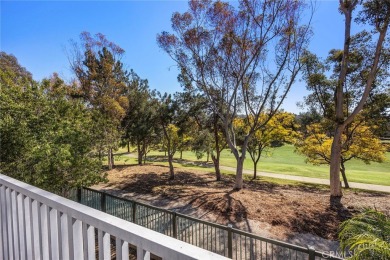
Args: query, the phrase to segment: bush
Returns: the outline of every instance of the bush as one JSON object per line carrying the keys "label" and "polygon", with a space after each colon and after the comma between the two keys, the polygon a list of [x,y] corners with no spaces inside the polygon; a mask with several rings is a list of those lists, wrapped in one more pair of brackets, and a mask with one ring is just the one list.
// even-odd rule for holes
{"label": "bush", "polygon": [[373,210],[365,210],[364,212],[344,222],[340,226],[340,230],[339,234],[341,249],[344,251],[352,252],[350,259],[390,259],[390,218],[383,213]]}

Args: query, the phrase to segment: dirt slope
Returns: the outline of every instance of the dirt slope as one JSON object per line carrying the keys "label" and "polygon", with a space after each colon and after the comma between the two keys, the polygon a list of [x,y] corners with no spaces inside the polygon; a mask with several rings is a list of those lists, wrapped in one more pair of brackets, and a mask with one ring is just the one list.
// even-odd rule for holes
{"label": "dirt slope", "polygon": [[312,242],[318,248],[331,248],[338,245],[327,240],[337,240],[337,229],[340,222],[363,209],[369,207],[373,207],[390,215],[390,194],[382,193],[346,191],[342,201],[342,207],[334,208],[329,208],[329,193],[327,189],[320,189],[316,186],[308,184],[296,185],[278,185],[260,180],[256,181],[245,182],[244,190],[238,191],[232,191],[234,178],[224,177],[221,182],[216,182],[213,174],[195,170],[177,169],[175,180],[169,181],[168,167],[148,165],[144,166],[134,166],[120,167],[108,172],[109,182],[93,187],[118,195],[136,199],[158,206],[170,209],[222,224],[231,224],[238,228],[269,237],[305,245]]}

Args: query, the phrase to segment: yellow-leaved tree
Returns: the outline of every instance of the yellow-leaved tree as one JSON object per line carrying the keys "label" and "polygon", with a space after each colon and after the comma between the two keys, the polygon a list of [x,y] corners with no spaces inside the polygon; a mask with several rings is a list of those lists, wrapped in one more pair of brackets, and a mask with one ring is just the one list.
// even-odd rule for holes
{"label": "yellow-leaved tree", "polygon": [[170,179],[174,179],[173,158],[174,154],[175,154],[179,144],[179,136],[178,134],[179,128],[173,124],[169,124],[165,127],[163,127],[165,140],[168,153],[168,159],[170,170]]}
{"label": "yellow-leaved tree", "polygon": [[[259,124],[263,126],[255,130],[255,131],[247,145],[247,150],[252,160],[254,166],[253,179],[256,179],[257,175],[257,166],[261,157],[265,155],[270,156],[272,152],[272,148],[280,145],[285,142],[293,143],[299,135],[295,130],[299,127],[294,121],[295,116],[291,113],[285,112],[278,112],[271,118],[267,124],[263,124],[269,117],[264,113],[258,118]],[[250,127],[253,123],[254,117],[249,117],[250,122],[243,118],[238,118],[234,120],[234,124],[237,131],[237,139],[240,139],[240,136],[245,136],[248,131],[250,131]]]}
{"label": "yellow-leaved tree", "polygon": [[[385,146],[381,143],[380,139],[373,134],[371,128],[362,121],[348,125],[342,135],[342,149],[340,159],[340,171],[346,188],[350,188],[346,176],[345,163],[354,158],[362,161],[367,164],[371,162],[382,162],[386,160],[385,152],[386,153]],[[310,124],[306,129],[306,134],[300,141],[296,143],[296,150],[297,152],[306,156],[306,162],[316,165],[326,164],[329,165],[331,161],[331,150],[333,138],[326,130],[326,122]]]}

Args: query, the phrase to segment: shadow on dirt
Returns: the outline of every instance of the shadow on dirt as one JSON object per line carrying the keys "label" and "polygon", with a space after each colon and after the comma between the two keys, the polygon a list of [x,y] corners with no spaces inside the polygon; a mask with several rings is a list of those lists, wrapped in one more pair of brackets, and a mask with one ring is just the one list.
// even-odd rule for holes
{"label": "shadow on dirt", "polygon": [[338,224],[347,219],[351,217],[354,212],[342,206],[337,209],[329,207],[326,211],[322,212],[318,211],[313,211],[308,214],[304,212],[297,211],[294,216],[289,217],[289,223],[281,223],[282,225],[286,225],[290,227],[294,232],[301,233],[309,233],[314,234],[320,237],[337,240]]}
{"label": "shadow on dirt", "polygon": [[251,227],[256,228],[250,224],[248,219],[263,222],[275,227],[276,230],[287,230],[303,234],[308,233],[327,239],[337,239],[337,226],[357,212],[359,205],[356,201],[367,197],[386,196],[382,194],[358,192],[351,190],[345,192],[351,196],[345,196],[336,207],[329,207],[329,189],[322,189],[321,185],[303,183],[299,184],[278,184],[260,176],[255,180],[244,180],[244,190],[238,191],[232,190],[235,180],[234,175],[223,175],[221,181],[215,181],[215,172],[209,172],[180,169],[175,169],[175,180],[169,180],[169,167],[155,164],[144,168],[137,165],[116,166],[112,182],[106,184],[102,184],[101,189],[113,194],[119,195],[160,207],[206,219],[210,217],[213,222],[217,218],[219,224],[230,224],[241,229],[252,231]]}
{"label": "shadow on dirt", "polygon": [[[204,175],[199,175],[182,171],[176,171],[174,180],[169,180],[168,166],[167,170],[164,174],[159,174],[152,172],[146,173],[134,174],[132,178],[122,180],[115,183],[107,183],[103,188],[106,192],[116,194],[132,194],[155,206],[164,207],[168,207],[172,210],[186,213],[190,210],[201,209],[203,213],[202,215],[206,215],[211,212],[218,212],[226,222],[232,223],[242,221],[246,219],[248,214],[246,209],[242,202],[235,199],[232,195],[237,192],[228,188],[233,187],[233,183],[231,179],[227,178],[221,181],[214,180],[215,176],[212,172]],[[170,207],[173,201],[178,201],[183,202],[177,207]],[[198,189],[202,187],[209,189]]]}

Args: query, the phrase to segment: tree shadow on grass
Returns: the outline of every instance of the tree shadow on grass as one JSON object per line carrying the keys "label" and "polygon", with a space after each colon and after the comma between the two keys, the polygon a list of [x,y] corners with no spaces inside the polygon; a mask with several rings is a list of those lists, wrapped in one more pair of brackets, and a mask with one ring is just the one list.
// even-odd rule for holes
{"label": "tree shadow on grass", "polygon": [[123,152],[115,153],[114,156],[116,156],[129,155],[133,153],[129,152],[125,151],[127,152]]}
{"label": "tree shadow on grass", "polygon": [[126,169],[128,167],[132,167],[139,166],[139,164],[135,163],[128,164],[116,163],[113,168],[113,169],[120,170]]}
{"label": "tree shadow on grass", "polygon": [[[196,161],[184,159],[173,159],[173,162],[176,163],[181,164],[181,166],[186,167],[191,167],[196,166],[204,168],[211,168],[213,167],[213,163],[212,162]],[[149,156],[147,157],[147,161],[152,162],[167,162],[167,157],[165,156],[158,155],[156,156]]]}

